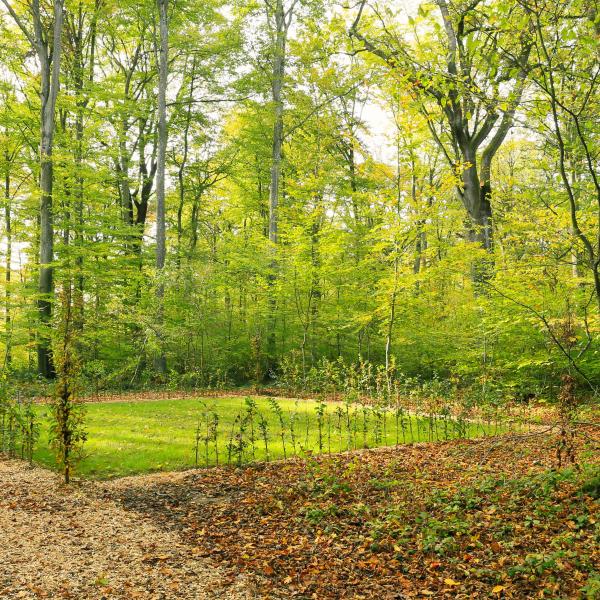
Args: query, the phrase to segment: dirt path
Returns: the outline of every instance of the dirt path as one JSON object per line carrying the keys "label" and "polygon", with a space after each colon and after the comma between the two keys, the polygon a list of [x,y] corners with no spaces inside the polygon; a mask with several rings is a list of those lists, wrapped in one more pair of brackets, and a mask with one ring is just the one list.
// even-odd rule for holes
{"label": "dirt path", "polygon": [[248,599],[253,597],[244,580],[222,572],[212,560],[197,555],[193,547],[185,543],[177,532],[163,529],[153,524],[151,518],[127,511],[103,495],[95,484],[89,483],[67,489],[61,486],[56,474],[37,468],[31,469],[21,462],[0,460],[0,598],[103,599],[139,598],[144,599]]}

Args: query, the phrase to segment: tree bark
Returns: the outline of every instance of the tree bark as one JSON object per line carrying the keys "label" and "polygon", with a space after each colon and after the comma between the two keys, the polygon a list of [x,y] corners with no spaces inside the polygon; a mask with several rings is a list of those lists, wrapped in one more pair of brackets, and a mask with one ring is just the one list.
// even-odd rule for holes
{"label": "tree bark", "polygon": [[295,0],[286,12],[284,5],[284,0],[277,0],[275,8],[275,35],[273,51],[271,88],[274,113],[270,191],[269,196],[269,221],[268,232],[272,255],[269,279],[269,318],[267,342],[267,351],[271,367],[275,359],[276,347],[276,308],[275,285],[277,277],[277,264],[276,247],[278,243],[278,215],[284,130],[283,115],[284,109],[282,95],[285,69],[287,34],[292,17]]}
{"label": "tree bark", "polygon": [[189,136],[192,114],[191,110],[196,76],[196,56],[194,56],[191,69],[189,93],[189,100],[186,112],[185,122],[183,134],[183,154],[178,169],[178,177],[179,203],[177,213],[177,268],[179,269],[181,264],[182,250],[183,222],[183,213],[185,201],[185,172],[189,151]]}
{"label": "tree bark", "polygon": [[11,295],[12,244],[11,200],[11,177],[10,171],[11,157],[7,148],[5,151],[5,175],[4,196],[5,204],[4,208],[5,214],[6,250],[5,265],[5,362],[6,371],[10,371],[12,360],[12,330]]}
{"label": "tree bark", "polygon": [[[89,102],[89,97],[86,92],[86,84],[92,84],[94,76],[97,24],[101,0],[95,0],[95,2],[89,23],[89,34],[85,33],[88,25],[86,21],[87,15],[82,1],[78,2],[77,11],[69,20],[69,13],[65,17],[65,34],[73,53],[71,73],[73,83],[72,88],[76,98],[75,105],[74,190],[74,203],[75,225],[74,229],[75,261],[75,277],[73,295],[73,328],[80,331],[84,328],[84,260],[83,256],[84,236],[84,183],[83,171],[85,112]],[[87,53],[85,46],[86,42],[88,46]]]}
{"label": "tree bark", "polygon": [[38,307],[41,329],[38,340],[38,374],[46,378],[54,377],[55,373],[48,330],[51,324],[53,296],[54,292],[53,279],[53,196],[53,165],[52,158],[55,123],[55,110],[60,81],[60,69],[63,21],[63,7],[62,0],[55,0],[53,7],[54,18],[52,48],[43,31],[44,26],[38,0],[33,0],[31,6],[34,27],[35,45],[40,63],[41,85],[40,95],[41,99],[40,162],[40,219],[39,292]]}
{"label": "tree bark", "polygon": [[164,271],[166,255],[165,189],[166,148],[167,142],[166,94],[168,71],[168,0],[157,0],[159,15],[160,45],[159,52],[158,118],[158,146],[156,184],[157,207],[156,214],[156,258],[157,280],[156,294],[157,302],[157,326],[159,349],[159,354],[156,360],[157,371],[161,374],[166,374],[167,366],[164,344]]}
{"label": "tree bark", "polygon": [[467,212],[471,222],[470,235],[471,241],[478,242],[485,250],[492,250],[493,244],[491,193],[491,183],[489,177],[482,179],[477,170],[477,164],[476,149],[469,147],[465,153],[465,160],[467,165],[462,174],[462,184],[458,189],[458,194]]}

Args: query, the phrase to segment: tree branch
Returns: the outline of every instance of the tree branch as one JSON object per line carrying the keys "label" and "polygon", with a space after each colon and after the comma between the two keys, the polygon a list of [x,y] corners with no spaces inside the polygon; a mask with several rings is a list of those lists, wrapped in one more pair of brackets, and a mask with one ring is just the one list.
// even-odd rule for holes
{"label": "tree branch", "polygon": [[36,48],[36,41],[33,34],[29,31],[23,22],[14,10],[8,0],[1,0],[4,5],[7,9],[16,24],[26,37],[32,46],[32,47]]}

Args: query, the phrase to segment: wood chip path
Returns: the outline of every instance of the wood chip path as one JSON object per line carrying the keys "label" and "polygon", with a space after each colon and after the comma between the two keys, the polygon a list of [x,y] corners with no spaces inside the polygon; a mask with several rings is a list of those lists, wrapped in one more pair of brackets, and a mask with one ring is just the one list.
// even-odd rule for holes
{"label": "wood chip path", "polygon": [[16,598],[83,599],[193,599],[246,600],[254,597],[245,580],[223,572],[209,559],[195,554],[196,549],[186,544],[176,531],[166,529],[137,513],[129,512],[102,493],[102,487],[92,482],[77,484],[65,489],[56,474],[39,468],[31,468],[19,461],[0,459],[0,599]]}

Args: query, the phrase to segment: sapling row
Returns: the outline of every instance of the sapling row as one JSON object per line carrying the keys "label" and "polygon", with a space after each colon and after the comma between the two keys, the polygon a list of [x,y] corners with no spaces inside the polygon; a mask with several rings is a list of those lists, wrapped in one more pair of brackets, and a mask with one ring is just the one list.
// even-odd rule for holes
{"label": "sapling row", "polygon": [[221,428],[217,405],[208,407],[203,403],[195,431],[194,464],[199,467],[202,451],[204,467],[219,463],[219,447],[226,448],[226,465],[235,466],[281,457],[285,460],[292,457],[347,451],[390,445],[397,445],[420,441],[442,441],[488,434],[498,430],[498,424],[494,430],[492,421],[478,422],[463,415],[453,416],[447,407],[420,406],[414,402],[407,405],[398,402],[392,406],[381,404],[373,405],[361,402],[328,403],[321,399],[310,406],[297,400],[291,409],[285,411],[277,398],[268,398],[267,408],[260,408],[255,399],[247,397],[237,413],[231,419],[226,429]]}

